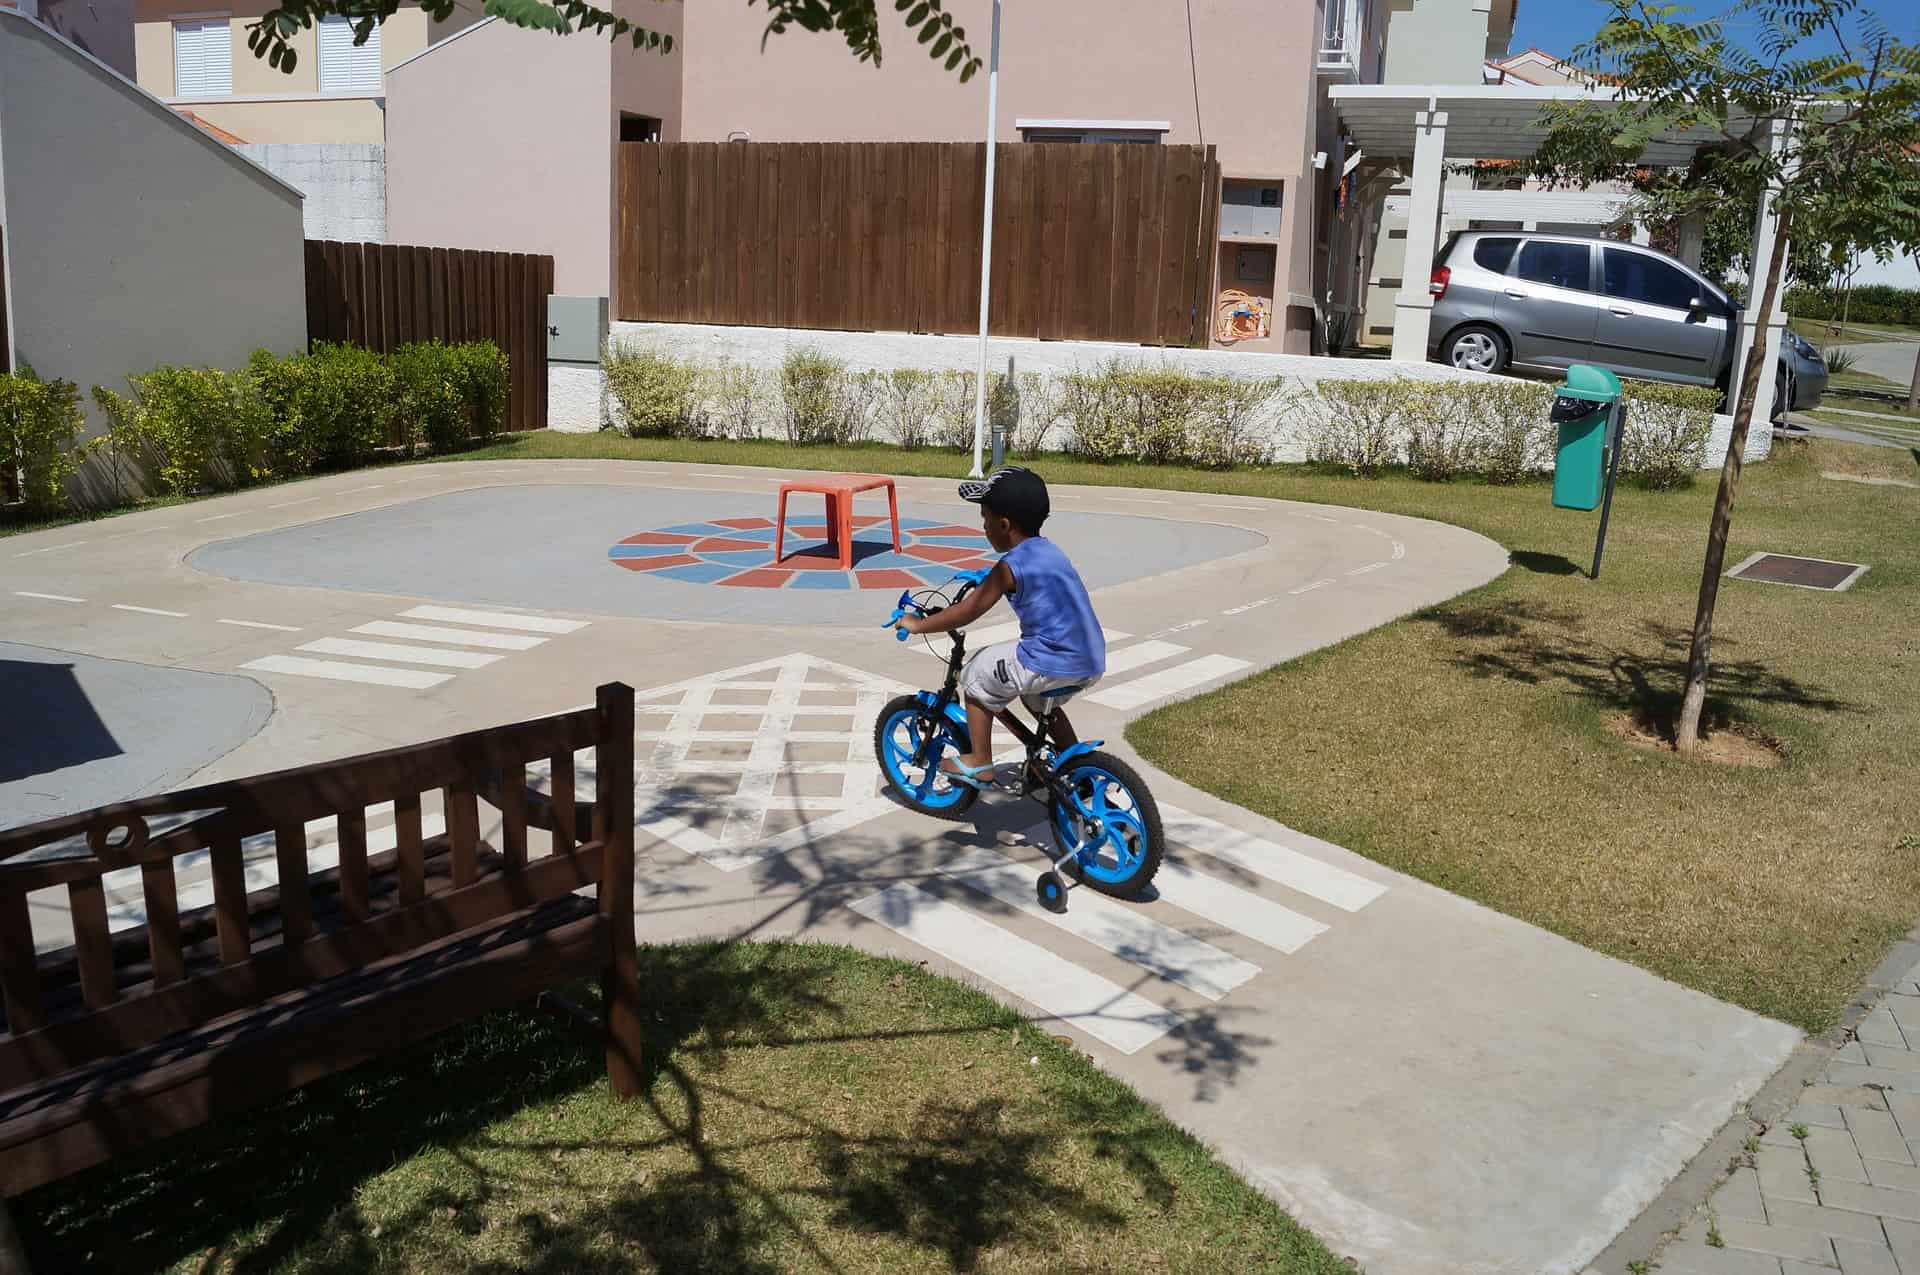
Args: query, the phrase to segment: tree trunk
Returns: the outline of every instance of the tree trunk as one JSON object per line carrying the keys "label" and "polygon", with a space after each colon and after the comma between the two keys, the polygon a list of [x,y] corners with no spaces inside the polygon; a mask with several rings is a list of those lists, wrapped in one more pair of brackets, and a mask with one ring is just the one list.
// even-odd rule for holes
{"label": "tree trunk", "polygon": [[1697,746],[1709,670],[1712,624],[1733,507],[1743,464],[1743,455],[1761,376],[1773,370],[1766,367],[1767,327],[1777,300],[1791,226],[1791,210],[1781,212],[1756,313],[1759,320],[1746,358],[1728,446],[1712,517],[1688,660],[1687,679],[1676,737],[1676,750],[1685,755]]}

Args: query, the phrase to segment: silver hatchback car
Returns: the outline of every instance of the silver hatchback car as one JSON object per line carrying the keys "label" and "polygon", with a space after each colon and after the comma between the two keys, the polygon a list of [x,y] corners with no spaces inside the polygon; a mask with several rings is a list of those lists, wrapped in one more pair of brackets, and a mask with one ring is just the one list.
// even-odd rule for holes
{"label": "silver hatchback car", "polygon": [[[1464,369],[1495,372],[1513,368],[1556,372],[1578,362],[1606,367],[1625,377],[1724,388],[1728,381],[1740,308],[1721,290],[1676,259],[1647,247],[1594,238],[1514,231],[1471,231],[1452,234],[1438,255],[1429,288],[1435,299],[1428,356]],[[1784,335],[1776,378],[1775,414],[1813,407],[1825,391],[1829,373],[1818,351],[1789,329]]]}

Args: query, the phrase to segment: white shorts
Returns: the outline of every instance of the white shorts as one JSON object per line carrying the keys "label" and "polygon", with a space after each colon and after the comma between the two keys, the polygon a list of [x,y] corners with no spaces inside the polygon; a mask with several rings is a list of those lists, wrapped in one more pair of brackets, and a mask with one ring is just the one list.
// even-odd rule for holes
{"label": "white shorts", "polygon": [[985,647],[971,656],[962,671],[961,688],[965,697],[979,702],[996,712],[1005,710],[1017,697],[1037,718],[1046,707],[1064,702],[1067,696],[1043,701],[1043,692],[1064,687],[1089,688],[1100,680],[1098,676],[1087,678],[1051,677],[1033,672],[1021,664],[1017,656],[1018,641],[1010,640]]}

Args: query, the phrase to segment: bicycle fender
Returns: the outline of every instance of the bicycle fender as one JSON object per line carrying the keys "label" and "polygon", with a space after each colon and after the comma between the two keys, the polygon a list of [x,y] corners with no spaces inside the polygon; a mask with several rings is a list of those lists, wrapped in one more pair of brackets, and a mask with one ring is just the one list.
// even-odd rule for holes
{"label": "bicycle fender", "polygon": [[1062,770],[1074,759],[1095,750],[1104,744],[1104,740],[1096,739],[1076,743],[1058,755],[1053,762],[1053,768],[1057,771]]}
{"label": "bicycle fender", "polygon": [[[949,702],[946,707],[944,717],[955,733],[956,738],[964,743],[967,747],[971,747],[970,734],[966,712],[963,706],[957,702]],[[937,692],[923,690],[917,694],[918,701],[925,707],[932,710],[940,698]]]}

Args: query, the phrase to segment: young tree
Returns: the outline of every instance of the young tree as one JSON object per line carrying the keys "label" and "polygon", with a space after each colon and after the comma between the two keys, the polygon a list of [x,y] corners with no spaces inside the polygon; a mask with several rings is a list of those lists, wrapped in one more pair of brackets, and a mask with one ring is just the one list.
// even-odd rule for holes
{"label": "young tree", "polygon": [[[1653,219],[1710,214],[1720,207],[1756,207],[1766,191],[1779,220],[1770,259],[1752,263],[1749,304],[1764,322],[1780,295],[1790,239],[1797,229],[1871,251],[1920,246],[1920,98],[1920,47],[1897,38],[1858,0],[1737,0],[1723,16],[1689,23],[1682,8],[1639,0],[1608,0],[1612,17],[1576,55],[1599,80],[1618,88],[1611,101],[1557,105],[1550,111],[1550,134],[1535,163],[1538,175],[1564,181],[1631,180],[1650,142],[1679,133],[1702,138],[1706,144],[1688,169],[1655,174],[1638,182],[1644,216]],[[1709,672],[1713,616],[1747,435],[1765,365],[1765,341],[1758,340],[1746,355],[1711,523],[1691,642],[1676,745],[1683,754],[1696,747]],[[1729,37],[1729,25],[1757,26],[1751,49]]]}
{"label": "young tree", "polygon": [[[356,45],[399,9],[401,0],[283,0],[248,27],[249,50],[283,72],[293,71],[298,57],[290,41],[300,29],[312,27],[320,18],[337,15],[353,20]],[[484,11],[516,25],[566,35],[585,28],[614,38],[627,37],[635,48],[664,52],[672,50],[672,37],[582,0],[484,0]],[[763,41],[794,26],[813,32],[838,30],[856,59],[879,66],[882,54],[877,0],[764,0],[769,14]],[[966,83],[981,66],[962,29],[943,8],[943,0],[894,0],[907,31],[918,31],[917,41]],[[458,6],[458,0],[418,0],[419,7],[434,21],[447,21]]]}

